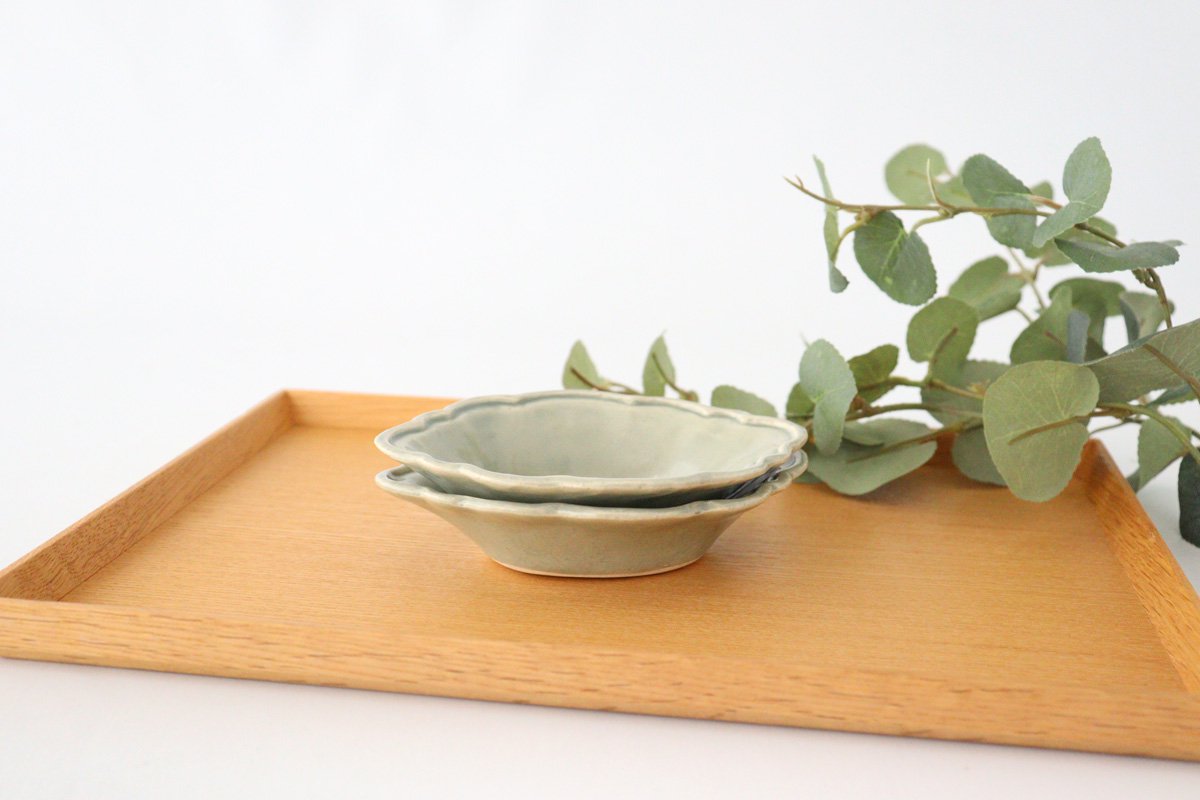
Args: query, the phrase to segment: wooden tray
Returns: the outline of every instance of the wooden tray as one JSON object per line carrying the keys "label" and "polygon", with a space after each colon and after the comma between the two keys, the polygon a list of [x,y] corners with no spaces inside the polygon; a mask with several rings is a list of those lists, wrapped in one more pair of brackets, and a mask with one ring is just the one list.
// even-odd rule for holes
{"label": "wooden tray", "polygon": [[545,578],[516,573],[490,562],[464,537],[434,516],[380,492],[371,477],[390,462],[371,445],[376,432],[446,400],[286,391],[277,395],[0,573],[0,655],[15,657],[596,709],[1147,755],[1200,760],[1200,603],[1104,448],[1091,443],[1071,487],[1050,504],[1031,504],[960,478],[944,458],[863,500],[838,496],[820,487],[795,486],[743,518],[696,565],[662,576],[612,581]]}

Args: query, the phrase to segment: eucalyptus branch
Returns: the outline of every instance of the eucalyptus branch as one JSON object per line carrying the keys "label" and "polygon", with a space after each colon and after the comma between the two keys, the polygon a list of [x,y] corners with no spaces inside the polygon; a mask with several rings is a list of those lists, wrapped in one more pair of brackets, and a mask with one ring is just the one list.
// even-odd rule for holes
{"label": "eucalyptus branch", "polygon": [[1017,215],[1047,217],[1051,213],[1038,209],[971,206],[958,206],[943,202],[939,205],[919,204],[854,204],[827,197],[812,191],[805,187],[799,176],[792,178],[783,178],[792,186],[812,198],[846,212],[870,217],[885,211],[925,211],[939,213],[948,218],[961,213],[971,213],[983,216],[1012,216]]}
{"label": "eucalyptus branch", "polygon": [[680,388],[670,376],[661,363],[657,354],[653,352],[650,355],[652,362],[662,378],[665,384],[678,394],[681,398],[693,401],[698,399],[697,393],[691,390],[687,390]]}
{"label": "eucalyptus branch", "polygon": [[603,385],[597,384],[589,379],[577,369],[573,366],[569,368],[572,375],[591,389],[612,393],[623,394],[641,394],[640,392],[620,382],[610,381]]}
{"label": "eucalyptus branch", "polygon": [[1123,403],[1106,403],[1098,406],[1098,409],[1110,409],[1124,412],[1128,414],[1139,414],[1147,417],[1157,422],[1178,439],[1195,461],[1200,465],[1200,451],[1192,441],[1192,435],[1196,434],[1190,428],[1186,430],[1170,418],[1147,406],[1135,405]]}
{"label": "eucalyptus branch", "polygon": [[950,384],[940,379],[931,377],[921,381],[896,376],[892,376],[882,382],[862,387],[861,392],[901,386],[928,389],[934,389],[970,399],[979,400],[983,397],[982,393]]}
{"label": "eucalyptus branch", "polygon": [[948,434],[961,433],[981,427],[982,423],[975,419],[965,419],[948,424],[943,427],[915,437],[891,443],[855,458],[850,459],[848,463],[855,463],[871,459],[897,450],[934,441]]}
{"label": "eucalyptus branch", "polygon": [[898,403],[881,406],[870,406],[858,412],[852,412],[846,416],[846,421],[854,421],[899,411],[917,411],[936,412],[981,418],[981,413],[963,409],[921,402],[914,402],[910,403]]}

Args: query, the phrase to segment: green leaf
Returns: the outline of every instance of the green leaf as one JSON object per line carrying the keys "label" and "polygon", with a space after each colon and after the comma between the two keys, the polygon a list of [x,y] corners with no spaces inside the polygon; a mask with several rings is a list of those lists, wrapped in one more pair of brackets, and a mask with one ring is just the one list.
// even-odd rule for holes
{"label": "green leaf", "polygon": [[975,309],[963,301],[950,297],[942,297],[931,302],[916,313],[908,326],[906,341],[910,356],[917,362],[933,362],[931,371],[940,377],[952,374],[965,360],[974,341],[979,318]]}
{"label": "green leaf", "polygon": [[899,350],[895,345],[882,345],[865,354],[853,357],[848,360],[848,365],[854,377],[859,395],[868,402],[873,402],[888,392],[892,387],[880,387],[876,385],[888,379],[897,366]]}
{"label": "green leaf", "polygon": [[607,386],[608,382],[600,376],[584,344],[580,341],[576,341],[571,348],[563,370],[562,381],[564,388],[571,389],[583,389]]}
{"label": "green leaf", "polygon": [[[816,450],[810,452],[810,471],[837,492],[849,495],[863,495],[919,468],[931,458],[936,450],[936,443],[930,442],[902,447],[881,454],[882,447],[922,436],[929,432],[929,428],[919,423],[900,419],[888,419],[864,423],[852,423],[847,426],[847,439],[835,454],[825,454]],[[878,442],[874,447],[857,443],[854,439]]]}
{"label": "green leaf", "polygon": [[934,200],[928,188],[927,173],[935,179],[948,172],[947,164],[941,152],[925,144],[915,144],[902,149],[888,161],[885,167],[885,180],[888,188],[902,203],[918,205],[931,204]]}
{"label": "green leaf", "polygon": [[1010,351],[1010,359],[1013,364],[1044,360],[1065,360],[1066,356],[1067,328],[1069,315],[1073,309],[1072,302],[1072,293],[1068,288],[1058,292],[1047,309],[1024,330],[1015,340]]}
{"label": "green leaf", "polygon": [[653,396],[664,396],[667,384],[676,382],[676,372],[668,351],[664,336],[660,335],[654,342],[648,353],[643,370],[643,390],[646,395]]}
{"label": "green leaf", "polygon": [[998,256],[992,256],[971,264],[948,289],[948,296],[965,302],[976,310],[982,321],[1014,309],[1019,303],[1025,282],[1019,277],[1008,272],[1008,262]]}
{"label": "green leaf", "polygon": [[791,388],[786,406],[786,414],[789,419],[804,419],[812,417],[815,409],[815,403],[798,382]]}
{"label": "green leaf", "polygon": [[[962,177],[965,188],[978,206],[994,208],[1035,210],[1035,204],[1027,198],[1031,190],[998,163],[985,155],[979,154],[967,159],[962,169]],[[986,220],[989,231],[996,241],[1007,246],[1024,249],[1030,247],[1033,234],[1036,226],[1035,217],[1031,215],[1016,214],[990,217]]]}
{"label": "green leaf", "polygon": [[[827,250],[828,264],[828,280],[831,291],[838,294],[848,287],[848,280],[845,276],[836,266],[840,237],[837,208],[828,204],[824,204],[825,210],[823,229],[823,235]],[[814,160],[822,186],[823,195],[828,198],[833,198],[831,187],[827,178],[824,163],[814,155]]]}
{"label": "green leaf", "polygon": [[[1024,251],[1027,257],[1042,261],[1043,265],[1051,267],[1074,263],[1060,251],[1052,240],[1040,248],[1028,248]],[[1088,225],[1113,237],[1117,235],[1116,225],[1100,217],[1094,217],[1087,221]],[[1105,240],[1089,232],[1078,229],[1071,229],[1062,235],[1067,238],[1098,243]]]}
{"label": "green leaf", "polygon": [[1092,136],[1078,145],[1067,160],[1063,177],[1063,188],[1069,202],[1039,223],[1032,237],[1032,246],[1038,248],[1071,229],[1077,224],[1085,222],[1101,210],[1106,201],[1111,185],[1111,166],[1098,138]]}
{"label": "green leaf", "polygon": [[1043,198],[1052,200],[1054,196],[1053,192],[1053,188],[1049,181],[1042,181],[1031,186],[1031,194]]}
{"label": "green leaf", "polygon": [[[982,412],[982,398],[975,399],[942,390],[926,388],[921,391],[922,402],[939,408],[929,412],[943,424],[951,424],[961,420],[966,416],[979,416]],[[947,380],[951,385],[981,393],[986,392],[987,388],[1008,369],[1009,365],[992,361],[968,360],[960,368],[952,380]],[[963,414],[955,411],[968,412]]]}
{"label": "green leaf", "polygon": [[1175,404],[1181,402],[1186,402],[1196,399],[1196,395],[1190,386],[1186,384],[1183,384],[1174,388],[1164,391],[1147,404],[1153,407]]}
{"label": "green leaf", "polygon": [[962,474],[975,481],[1004,486],[1006,483],[993,462],[987,447],[985,434],[983,428],[974,428],[956,436],[951,451],[952,461]]}
{"label": "green leaf", "polygon": [[1132,342],[1155,333],[1166,319],[1166,313],[1156,295],[1142,292],[1123,292],[1119,297],[1118,303],[1126,325],[1128,340]]}
{"label": "green leaf", "polygon": [[1176,241],[1160,242],[1139,242],[1120,248],[1105,242],[1074,237],[1058,237],[1054,241],[1060,251],[1087,272],[1100,273],[1166,266],[1176,263],[1179,257],[1177,246],[1181,243]]}
{"label": "green leaf", "polygon": [[837,452],[841,443],[846,414],[857,392],[853,374],[846,362],[833,345],[824,340],[816,340],[806,350],[800,363],[800,383],[814,403],[813,418],[813,437],[815,445],[821,453],[830,454]]}
{"label": "green leaf", "polygon": [[1180,529],[1183,540],[1200,547],[1200,465],[1193,458],[1188,457],[1181,462],[1178,478],[1178,496],[1180,511]]}
{"label": "green leaf", "polygon": [[[1152,419],[1146,419],[1142,424],[1139,434],[1137,448],[1139,469],[1130,479],[1135,491],[1139,491],[1173,462],[1188,453],[1187,449],[1167,427]],[[1175,423],[1183,425],[1179,420],[1169,417]]]}
{"label": "green leaf", "polygon": [[963,183],[961,176],[956,174],[937,186],[938,193],[943,202],[957,206],[967,206],[972,204],[972,200]]}
{"label": "green leaf", "polygon": [[710,406],[741,410],[753,414],[773,417],[778,416],[777,411],[771,403],[758,396],[729,385],[720,385],[713,389]]}
{"label": "green leaf", "polygon": [[1149,343],[1189,375],[1200,375],[1200,320],[1194,320],[1138,340],[1102,358],[1088,362],[1087,365],[1100,381],[1100,402],[1126,402],[1159,389],[1173,388],[1185,383],[1176,373],[1143,346]]}
{"label": "green leaf", "polygon": [[1061,362],[1037,361],[1012,367],[989,388],[983,404],[984,428],[989,452],[995,465],[1009,487],[1020,498],[1033,501],[1045,501],[1059,494],[1071,479],[1088,436],[1086,417],[1097,405],[1099,385],[1094,374],[1086,367]]}
{"label": "green leaf", "polygon": [[1126,287],[1121,283],[1088,278],[1073,278],[1059,282],[1049,290],[1048,296],[1053,301],[1059,292],[1070,290],[1072,302],[1078,307],[1081,303],[1087,308],[1102,307],[1105,316],[1118,316],[1122,314],[1119,302],[1120,295],[1126,291]]}
{"label": "green leaf", "polygon": [[899,302],[911,305],[922,305],[936,292],[936,273],[925,244],[917,234],[907,234],[899,217],[890,212],[876,214],[867,224],[855,231],[854,238],[855,256],[866,275],[891,297]]}
{"label": "green leaf", "polygon": [[1091,324],[1091,320],[1088,314],[1074,308],[1068,315],[1065,355],[1067,361],[1077,364],[1082,364],[1087,358],[1088,330]]}

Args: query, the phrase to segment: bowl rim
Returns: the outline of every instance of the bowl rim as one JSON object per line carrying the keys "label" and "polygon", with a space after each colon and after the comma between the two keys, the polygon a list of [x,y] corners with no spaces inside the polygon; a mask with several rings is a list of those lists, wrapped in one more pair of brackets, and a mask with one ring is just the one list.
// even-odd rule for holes
{"label": "bowl rim", "polygon": [[404,464],[378,472],[374,482],[386,492],[406,500],[423,502],[445,508],[453,508],[477,513],[504,516],[570,519],[577,521],[649,522],[688,518],[715,514],[740,513],[759,505],[772,495],[790,486],[809,467],[809,460],[804,450],[797,450],[792,457],[796,462],[786,466],[751,494],[739,498],[699,500],[677,506],[661,508],[644,508],[592,506],[559,502],[532,503],[510,500],[497,500],[444,492],[430,486],[401,483],[398,479],[408,475],[423,477],[417,470]]}
{"label": "bowl rim", "polygon": [[[542,491],[555,495],[571,494],[587,497],[621,493],[650,496],[719,487],[744,482],[784,463],[808,441],[806,428],[787,420],[757,415],[734,409],[718,408],[676,398],[608,393],[591,390],[553,390],[518,394],[481,396],[457,401],[443,408],[421,414],[406,422],[384,430],[375,437],[375,446],[391,458],[415,469],[442,478],[464,478],[495,493]],[[401,446],[401,442],[442,424],[451,424],[478,408],[492,406],[524,406],[552,400],[609,402],[630,406],[652,406],[670,408],[706,419],[728,419],[747,426],[776,429],[788,435],[779,444],[765,453],[757,461],[740,469],[713,470],[672,477],[631,477],[609,478],[557,474],[529,476],[495,471],[467,462],[446,461],[423,451]]]}

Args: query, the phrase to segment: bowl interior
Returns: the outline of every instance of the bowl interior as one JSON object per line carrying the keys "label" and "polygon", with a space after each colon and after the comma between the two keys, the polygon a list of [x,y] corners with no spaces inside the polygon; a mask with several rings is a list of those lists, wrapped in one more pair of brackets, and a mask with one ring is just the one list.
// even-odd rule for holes
{"label": "bowl interior", "polygon": [[398,447],[423,452],[445,462],[472,464],[494,472],[525,476],[563,475],[590,478],[669,478],[750,468],[792,439],[786,429],[749,424],[734,418],[702,415],[677,406],[635,405],[573,397],[543,399],[519,405],[484,405],[468,409],[456,417],[394,442]]}

